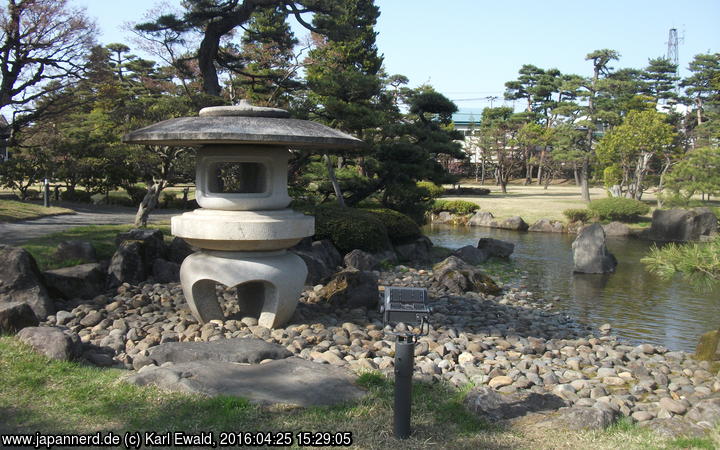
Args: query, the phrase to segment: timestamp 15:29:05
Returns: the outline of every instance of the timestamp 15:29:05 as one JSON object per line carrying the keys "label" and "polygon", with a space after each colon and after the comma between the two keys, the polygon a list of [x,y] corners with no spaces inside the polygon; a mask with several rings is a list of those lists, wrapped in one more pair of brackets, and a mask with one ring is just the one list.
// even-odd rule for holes
{"label": "timestamp 15:29:05", "polygon": [[351,446],[353,442],[352,432],[307,432],[303,431],[298,433],[288,432],[224,432],[219,434],[219,446],[291,446],[294,444],[298,446]]}

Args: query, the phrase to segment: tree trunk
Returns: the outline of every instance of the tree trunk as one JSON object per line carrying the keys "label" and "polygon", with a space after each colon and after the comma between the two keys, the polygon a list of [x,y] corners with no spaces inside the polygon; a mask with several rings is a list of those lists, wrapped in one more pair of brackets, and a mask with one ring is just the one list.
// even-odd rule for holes
{"label": "tree trunk", "polygon": [[500,183],[501,191],[502,193],[506,194],[507,192],[507,180],[500,180],[499,183]]}
{"label": "tree trunk", "polygon": [[346,206],[344,200],[340,186],[335,175],[334,167],[331,159],[327,154],[323,155],[323,156],[328,172],[329,177],[338,202],[339,206],[344,208]]}
{"label": "tree trunk", "polygon": [[580,181],[578,171],[577,163],[575,162],[573,162],[573,173],[576,186],[580,186]]}
{"label": "tree trunk", "polygon": [[667,157],[664,163],[660,174],[658,188],[656,195],[657,203],[657,209],[662,208],[663,204],[662,194],[664,187],[664,178],[671,165],[671,161]]}
{"label": "tree trunk", "polygon": [[585,157],[582,164],[580,176],[581,197],[584,202],[590,202],[589,183],[589,162],[587,157]]}
{"label": "tree trunk", "polygon": [[148,186],[148,190],[139,206],[135,219],[134,226],[137,227],[146,227],[147,225],[148,218],[152,210],[157,206],[159,197],[166,184],[165,179],[158,182],[153,182]]}

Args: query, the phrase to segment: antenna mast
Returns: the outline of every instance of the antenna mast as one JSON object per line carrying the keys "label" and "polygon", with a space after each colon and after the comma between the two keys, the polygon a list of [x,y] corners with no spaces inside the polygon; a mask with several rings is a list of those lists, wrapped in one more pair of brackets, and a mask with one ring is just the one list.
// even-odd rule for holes
{"label": "antenna mast", "polygon": [[[667,53],[666,58],[676,67],[675,76],[679,78],[679,56],[678,45],[679,43],[677,29],[672,27],[669,31],[669,34],[667,44]],[[677,80],[675,83],[675,90],[678,91],[679,89],[679,84]]]}

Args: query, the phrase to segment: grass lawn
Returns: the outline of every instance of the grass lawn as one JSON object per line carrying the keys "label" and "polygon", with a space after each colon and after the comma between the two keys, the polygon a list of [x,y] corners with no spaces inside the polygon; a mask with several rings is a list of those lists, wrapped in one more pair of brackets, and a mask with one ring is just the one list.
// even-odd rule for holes
{"label": "grass lawn", "polygon": [[[53,269],[75,265],[80,261],[66,260],[59,260],[53,257],[59,242],[71,240],[89,241],[95,249],[99,259],[111,258],[116,249],[115,238],[118,233],[127,231],[135,227],[129,225],[98,225],[74,227],[70,229],[31,240],[21,245],[32,254],[41,270]],[[169,226],[165,224],[161,225],[153,224],[150,228],[159,228],[165,235],[166,240],[171,239]]]}
{"label": "grass lawn", "polygon": [[0,222],[11,222],[35,219],[45,216],[65,214],[74,214],[74,210],[57,207],[45,207],[39,204],[9,200],[0,200]]}
{"label": "grass lawn", "polygon": [[127,372],[115,369],[102,369],[71,362],[50,361],[35,353],[12,337],[0,338],[0,413],[3,417],[0,433],[77,433],[143,431],[163,432],[168,431],[204,432],[213,431],[216,438],[222,431],[351,431],[356,448],[565,448],[611,449],[622,448],[713,448],[720,443],[720,427],[707,438],[668,440],[623,421],[603,432],[526,431],[505,429],[482,422],[465,410],[462,404],[463,393],[471,386],[458,390],[439,384],[416,383],[413,388],[412,437],[404,442],[392,438],[393,383],[379,374],[365,373],[356,381],[371,393],[359,402],[334,407],[296,408],[260,408],[241,398],[223,397],[211,399],[193,395],[163,392],[153,387],[139,387],[122,383],[119,379]]}
{"label": "grass lawn", "polygon": [[[545,218],[567,222],[567,218],[562,213],[565,209],[576,208],[586,208],[587,204],[580,199],[580,189],[571,182],[550,185],[547,190],[538,185],[508,184],[506,193],[502,193],[500,187],[493,184],[491,180],[482,186],[474,181],[464,180],[461,185],[465,187],[483,187],[491,190],[490,196],[443,196],[443,200],[464,200],[473,202],[479,205],[482,211],[491,212],[496,218],[503,219],[519,214],[530,226],[539,219]],[[627,224],[632,228],[646,228],[650,226],[652,213],[657,206],[656,197],[652,192],[646,192],[643,196],[643,201],[651,207],[649,214],[640,218],[637,222]],[[591,200],[607,198],[606,190],[601,187],[591,187],[590,192]],[[720,207],[720,201],[714,200],[709,202],[696,202],[699,206]]]}

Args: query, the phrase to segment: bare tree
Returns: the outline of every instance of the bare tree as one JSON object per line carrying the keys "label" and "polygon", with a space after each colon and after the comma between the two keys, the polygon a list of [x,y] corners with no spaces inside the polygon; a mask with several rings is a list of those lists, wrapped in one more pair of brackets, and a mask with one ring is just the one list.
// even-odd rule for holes
{"label": "bare tree", "polygon": [[52,110],[54,95],[79,80],[85,68],[86,57],[93,44],[96,33],[95,25],[86,16],[84,10],[68,7],[68,0],[7,0],[7,6],[0,6],[0,71],[2,78],[0,85],[0,109],[12,113],[12,130],[16,131]]}

